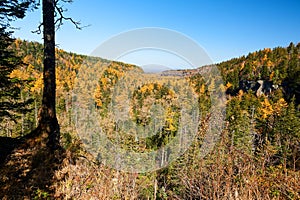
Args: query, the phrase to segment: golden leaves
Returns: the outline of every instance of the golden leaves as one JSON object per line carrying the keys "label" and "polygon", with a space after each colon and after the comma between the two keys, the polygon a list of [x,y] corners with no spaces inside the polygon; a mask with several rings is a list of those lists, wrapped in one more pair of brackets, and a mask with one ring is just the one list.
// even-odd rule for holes
{"label": "golden leaves", "polygon": [[260,109],[262,113],[262,118],[265,119],[272,114],[273,114],[274,110],[273,107],[269,101],[268,98],[265,98],[263,102],[261,102],[261,106],[262,106]]}
{"label": "golden leaves", "polygon": [[205,84],[202,84],[200,88],[200,94],[204,94],[205,92]]}
{"label": "golden leaves", "polygon": [[42,75],[37,79],[36,80],[33,86],[33,88],[32,86],[30,90],[33,94],[34,93],[40,94],[42,90],[43,86],[43,77]]}
{"label": "golden leaves", "polygon": [[262,118],[265,119],[267,119],[270,115],[274,115],[280,116],[283,110],[288,107],[288,103],[286,102],[284,98],[280,98],[278,101],[273,104],[272,105],[268,99],[269,98],[265,98],[263,102],[261,102],[261,106],[260,110],[262,114]]}
{"label": "golden leaves", "polygon": [[227,82],[226,87],[227,89],[233,86],[234,85],[229,82]]}
{"label": "golden leaves", "polygon": [[22,80],[27,80],[29,77],[29,75],[22,70],[18,69],[16,69],[12,71],[9,77],[12,78],[16,78]]}
{"label": "golden leaves", "polygon": [[283,109],[288,107],[288,105],[286,101],[282,98],[280,98],[274,105],[274,112],[276,115],[280,115],[281,114]]}

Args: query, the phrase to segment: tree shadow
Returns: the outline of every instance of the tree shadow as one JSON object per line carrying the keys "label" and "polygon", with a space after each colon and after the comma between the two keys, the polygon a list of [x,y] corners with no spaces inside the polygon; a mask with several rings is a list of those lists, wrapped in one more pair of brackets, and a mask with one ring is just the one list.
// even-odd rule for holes
{"label": "tree shadow", "polygon": [[0,167],[3,164],[6,159],[8,155],[10,155],[13,150],[20,144],[20,139],[16,138],[6,137],[0,137]]}
{"label": "tree shadow", "polygon": [[34,133],[19,139],[7,138],[0,138],[0,150],[1,154],[0,159],[0,199],[44,199],[53,198],[55,178],[55,171],[60,167],[65,156],[65,152],[63,148],[60,148],[54,151],[49,149],[46,144],[47,140],[47,134],[38,134]]}

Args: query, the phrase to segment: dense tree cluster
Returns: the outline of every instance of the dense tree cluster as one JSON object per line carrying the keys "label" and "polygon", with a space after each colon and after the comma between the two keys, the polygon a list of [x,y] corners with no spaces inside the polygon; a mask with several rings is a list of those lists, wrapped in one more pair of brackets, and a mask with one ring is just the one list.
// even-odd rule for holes
{"label": "dense tree cluster", "polygon": [[19,57],[15,49],[11,48],[11,44],[15,41],[11,36],[13,32],[10,26],[11,22],[16,19],[20,19],[24,17],[26,11],[34,6],[34,1],[30,0],[18,1],[7,1],[5,0],[0,2],[0,77],[1,81],[0,86],[0,122],[9,125],[11,121],[15,121],[18,117],[22,116],[22,120],[24,114],[30,110],[28,107],[28,103],[30,103],[30,99],[23,96],[23,90],[26,90],[28,82],[28,78],[12,77],[11,74],[14,70],[21,67],[26,68],[25,64],[22,61],[21,57]]}
{"label": "dense tree cluster", "polygon": [[[111,199],[125,198],[130,196],[139,199],[155,198],[162,199],[229,199],[233,198],[248,199],[265,199],[272,198],[299,199],[300,142],[299,77],[300,70],[299,65],[300,45],[291,44],[286,48],[264,49],[239,58],[217,64],[224,82],[220,84],[220,77],[212,76],[203,77],[200,73],[190,73],[183,78],[163,76],[155,82],[139,82],[141,69],[136,66],[70,53],[56,48],[56,108],[61,127],[62,139],[64,147],[75,154],[80,151],[73,123],[77,123],[71,112],[79,105],[73,105],[75,85],[77,94],[89,95],[87,105],[91,102],[95,109],[99,114],[99,123],[111,141],[119,144],[122,148],[137,152],[145,152],[164,147],[178,133],[181,116],[180,110],[183,105],[177,102],[178,97],[186,88],[180,88],[183,84],[181,78],[188,82],[198,100],[198,106],[201,113],[197,135],[194,142],[184,154],[166,168],[146,174],[127,174],[110,170],[101,165],[101,170],[95,172],[98,176],[87,175],[89,170],[95,170],[90,164],[78,164],[76,170],[68,172],[68,178],[62,181],[58,189],[62,194],[68,192],[74,199],[84,196],[87,198],[96,195]],[[16,51],[22,60],[17,62],[10,60],[13,69],[6,72],[7,79],[17,86],[21,85],[19,81],[26,81],[26,88],[23,83],[14,94],[22,94],[23,100],[33,99],[30,105],[32,110],[14,123],[9,124],[1,122],[1,134],[16,136],[20,133],[32,130],[37,124],[37,108],[41,105],[43,85],[42,65],[43,45],[36,43],[17,40],[5,48]],[[212,92],[223,92],[227,93],[225,125],[220,137],[211,153],[204,158],[199,157],[199,152],[208,127],[208,122],[214,107],[219,105],[210,98]],[[278,86],[267,92],[257,93],[257,87],[244,88],[243,83],[256,83],[260,81]],[[157,133],[150,137],[142,139],[130,134],[133,128],[142,129],[146,127]],[[120,119],[126,103],[129,107],[129,121]],[[152,114],[161,110],[154,105],[160,105],[165,109],[160,118],[154,118]],[[79,185],[73,181],[86,176],[86,182]],[[113,114],[119,108],[120,120]],[[9,100],[9,96],[1,95],[1,98]],[[130,126],[133,122],[139,126]],[[128,130],[122,130],[127,125]],[[81,190],[80,194],[74,191]],[[83,107],[86,102],[81,102]]]}
{"label": "dense tree cluster", "polygon": [[297,105],[300,103],[300,83],[299,79],[300,75],[299,73],[300,69],[299,59],[300,49],[300,43],[296,44],[291,43],[287,48],[281,47],[277,47],[273,49],[267,48],[251,53],[250,52],[247,56],[243,56],[239,58],[235,58],[231,60],[218,64],[220,70],[223,76],[225,82],[230,85],[228,92],[231,94],[236,94],[239,90],[241,81],[245,80],[254,81],[262,80],[269,81],[278,86],[281,87],[285,97],[287,101],[291,101],[291,100],[295,95]]}

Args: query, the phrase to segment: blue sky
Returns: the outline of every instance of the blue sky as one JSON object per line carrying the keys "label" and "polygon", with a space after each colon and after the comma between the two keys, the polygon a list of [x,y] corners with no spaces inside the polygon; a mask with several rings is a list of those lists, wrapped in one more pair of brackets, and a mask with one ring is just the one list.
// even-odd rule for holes
{"label": "blue sky", "polygon": [[[65,6],[68,10],[66,15],[82,22],[82,25],[91,25],[83,30],[76,30],[70,23],[66,22],[62,28],[57,32],[56,41],[60,48],[65,50],[88,55],[100,44],[118,33],[138,28],[149,27],[156,27],[165,28],[177,31],[195,40],[199,45],[203,47],[214,62],[218,62],[241,56],[266,47],[288,46],[290,42],[300,43],[300,0],[104,0],[74,0],[73,4],[66,4]],[[25,19],[17,21],[12,25],[22,28],[13,35],[22,39],[40,41],[42,36],[31,33],[31,30],[35,30],[41,20],[41,11],[37,10],[28,14]]]}

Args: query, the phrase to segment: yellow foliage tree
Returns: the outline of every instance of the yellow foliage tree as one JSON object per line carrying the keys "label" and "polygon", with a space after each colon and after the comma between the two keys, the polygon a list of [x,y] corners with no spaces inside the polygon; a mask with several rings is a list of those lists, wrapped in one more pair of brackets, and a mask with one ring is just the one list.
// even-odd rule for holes
{"label": "yellow foliage tree", "polygon": [[262,107],[260,109],[262,113],[262,118],[265,119],[272,114],[273,114],[274,110],[271,104],[268,99],[269,98],[265,98],[263,102],[261,102]]}
{"label": "yellow foliage tree", "polygon": [[282,111],[283,108],[287,108],[288,106],[287,102],[282,98],[280,98],[274,105],[274,112],[276,115],[280,115]]}

